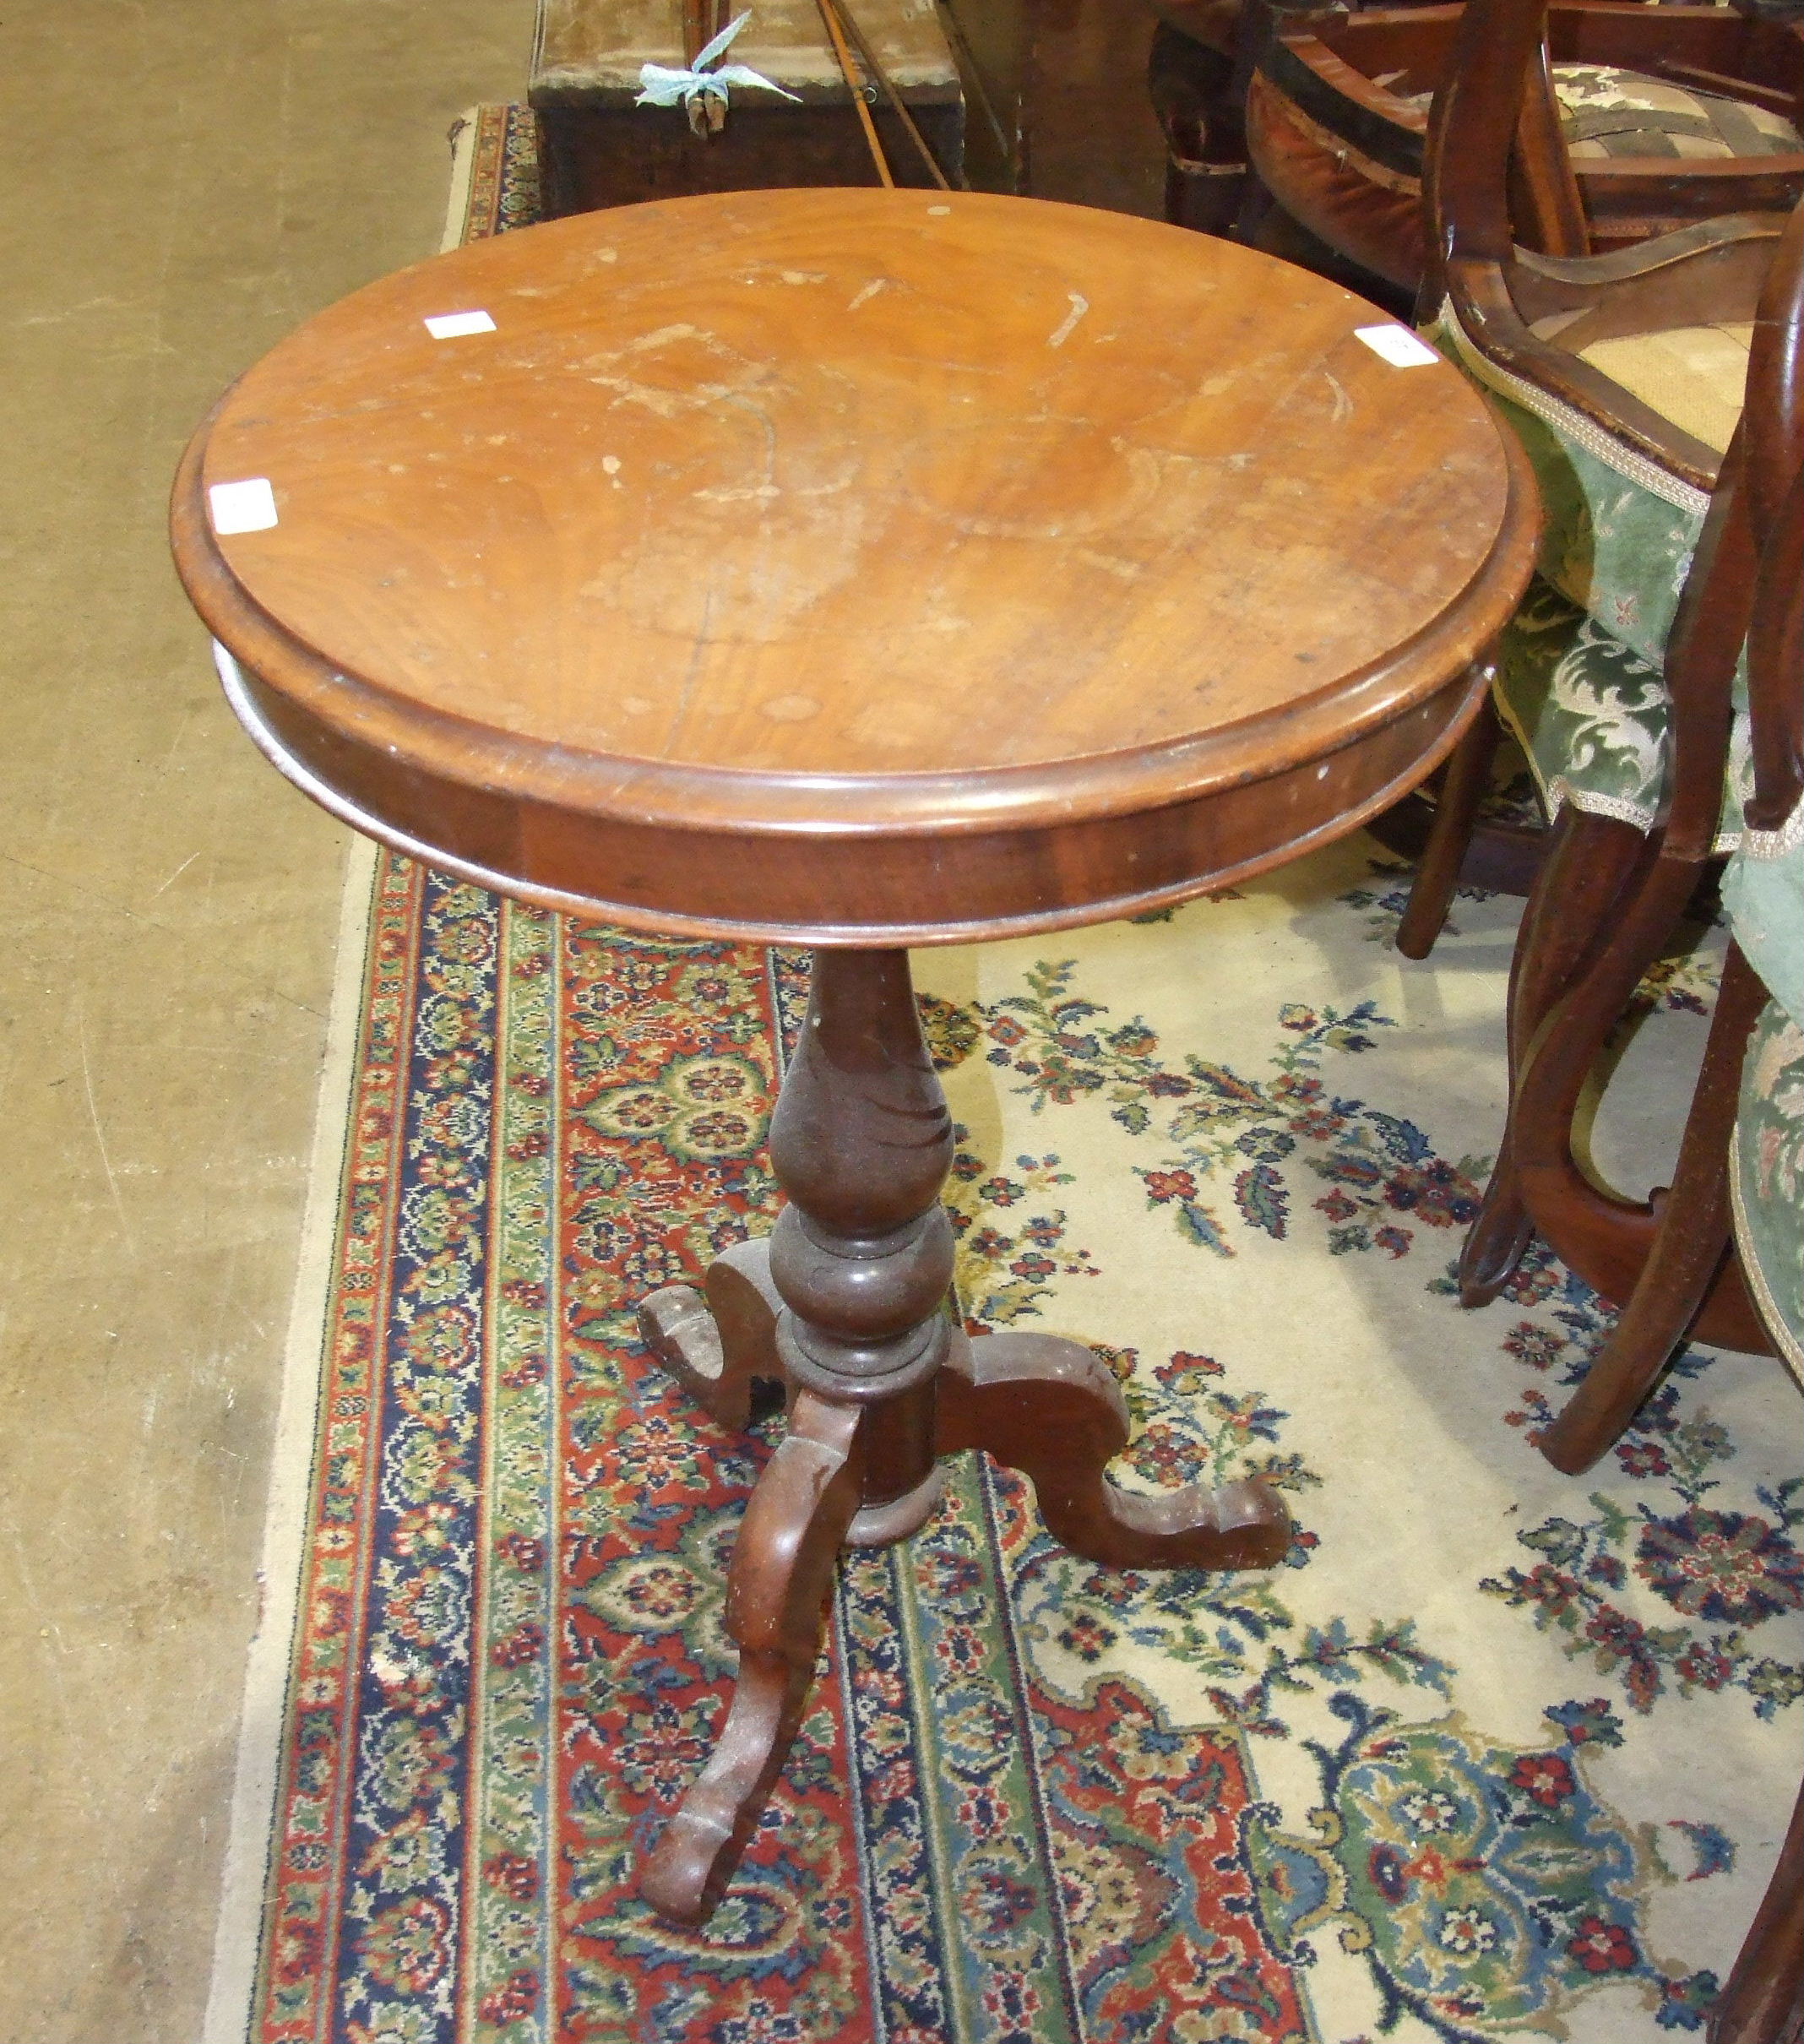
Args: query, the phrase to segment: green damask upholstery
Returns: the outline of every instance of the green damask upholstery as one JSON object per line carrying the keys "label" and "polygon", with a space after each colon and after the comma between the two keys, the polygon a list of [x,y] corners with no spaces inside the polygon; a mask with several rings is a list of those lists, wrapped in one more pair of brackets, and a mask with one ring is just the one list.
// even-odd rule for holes
{"label": "green damask upholstery", "polygon": [[1747,830],[1724,874],[1721,892],[1736,943],[1773,997],[1757,1024],[1747,1054],[1731,1154],[1731,1181],[1738,1247],[1752,1293],[1784,1355],[1804,1382],[1804,801],[1780,830]]}
{"label": "green damask upholstery", "polygon": [[[1668,769],[1667,699],[1662,672],[1538,574],[1499,643],[1495,694],[1500,715],[1523,747],[1550,815],[1570,800],[1580,810],[1617,817],[1646,831],[1659,809]],[[1741,807],[1730,782],[1714,845],[1717,851],[1732,850],[1742,832]],[[1746,713],[1738,717],[1733,742],[1746,747]]]}
{"label": "green damask upholstery", "polygon": [[[1804,1029],[1786,1006],[1774,999],[1764,1009],[1749,1043],[1731,1150],[1731,1183],[1738,1251],[1756,1302],[1788,1363],[1804,1384]],[[1793,921],[1793,948],[1798,949],[1804,925]]]}
{"label": "green damask upholstery", "polygon": [[1747,831],[1741,848],[1725,872],[1720,892],[1738,944],[1768,988],[1796,1022],[1804,1026],[1804,806],[1801,806],[1780,831]]}
{"label": "green damask upholstery", "polygon": [[[1551,815],[1566,802],[1649,829],[1662,807],[1668,769],[1667,699],[1661,672],[1665,646],[1709,502],[1707,496],[1620,443],[1584,416],[1485,359],[1461,332],[1448,306],[1427,336],[1490,395],[1524,447],[1537,476],[1546,517],[1537,577],[1500,647],[1496,692],[1500,713],[1521,741]],[[1742,829],[1734,773],[1728,777],[1716,850],[1732,850]],[[1746,667],[1737,673],[1731,761],[1747,755]]]}

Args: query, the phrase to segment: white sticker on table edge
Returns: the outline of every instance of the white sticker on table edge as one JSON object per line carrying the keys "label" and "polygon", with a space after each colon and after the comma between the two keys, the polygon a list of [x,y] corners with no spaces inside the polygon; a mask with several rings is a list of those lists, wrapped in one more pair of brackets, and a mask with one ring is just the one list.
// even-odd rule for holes
{"label": "white sticker on table edge", "polygon": [[223,536],[269,529],[278,525],[278,514],[271,483],[264,477],[211,485],[208,492],[211,520],[215,534]]}
{"label": "white sticker on table edge", "polygon": [[496,331],[496,323],[486,310],[478,309],[427,317],[422,323],[434,339],[443,340]]}
{"label": "white sticker on table edge", "polygon": [[1394,323],[1356,329],[1354,335],[1388,362],[1396,367],[1423,366],[1441,361],[1443,357],[1407,327]]}

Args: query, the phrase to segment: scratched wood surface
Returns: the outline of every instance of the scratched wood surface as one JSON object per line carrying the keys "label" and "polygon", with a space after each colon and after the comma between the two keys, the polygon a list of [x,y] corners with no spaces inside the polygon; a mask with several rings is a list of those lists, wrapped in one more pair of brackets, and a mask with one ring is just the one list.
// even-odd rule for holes
{"label": "scratched wood surface", "polygon": [[[176,503],[178,561],[202,612],[248,670],[273,752],[293,748],[350,803],[469,862],[669,927],[986,927],[1198,885],[1349,822],[1438,756],[1472,693],[1461,671],[1506,617],[1528,568],[1533,493],[1470,386],[1446,365],[1394,368],[1355,336],[1383,316],[1334,285],[1234,245],[1113,215],[984,195],[802,190],[721,195],[586,215],[476,245],[381,281],[312,320],[243,378],[193,448]],[[823,834],[979,835],[1135,815],[1225,799],[1205,844],[1168,818],[1156,853],[1118,830],[1106,876],[1081,847],[1037,848],[1038,877],[988,875],[980,895],[862,916],[817,877],[781,909],[701,900],[674,867],[720,863],[717,850],[660,848],[663,884],[605,828],[765,832],[818,869]],[[202,513],[202,486],[262,476],[274,486],[275,529],[215,539]],[[426,316],[481,308],[495,332],[435,341]],[[959,895],[971,876],[948,868],[932,893]],[[1274,780],[1266,824],[1247,791]]]}

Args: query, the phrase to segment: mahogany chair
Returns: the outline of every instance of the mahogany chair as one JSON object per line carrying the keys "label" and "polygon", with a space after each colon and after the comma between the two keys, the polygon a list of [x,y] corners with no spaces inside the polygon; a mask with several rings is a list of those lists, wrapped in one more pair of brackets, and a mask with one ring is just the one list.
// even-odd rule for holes
{"label": "mahogany chair", "polygon": [[[1249,90],[1264,52],[1274,37],[1301,25],[1329,24],[1360,10],[1362,0],[1324,6],[1323,0],[1151,0],[1160,19],[1149,55],[1148,90],[1167,147],[1165,217],[1172,224],[1250,241],[1270,210],[1270,195],[1250,165],[1247,116]],[[1304,266],[1332,267],[1334,250],[1318,244],[1319,255],[1329,258]],[[1433,5],[1433,0],[1396,0],[1403,9]]]}
{"label": "mahogany chair", "polygon": [[[1603,1296],[1620,1304],[1633,1291],[1656,1221],[1651,1204],[1622,1200],[1591,1184],[1573,1153],[1573,1122],[1584,1081],[1647,965],[1660,954],[1714,853],[1730,849],[1741,832],[1740,805],[1725,780],[1732,744],[1746,745],[1736,672],[1752,602],[1754,553],[1747,502],[1725,450],[1745,380],[1761,405],[1776,403],[1779,353],[1769,322],[1747,378],[1720,369],[1737,363],[1784,232],[1783,271],[1796,273],[1799,228],[1780,215],[1741,215],[1697,225],[1605,257],[1551,257],[1519,247],[1512,238],[1511,161],[1541,46],[1546,0],[1470,0],[1431,130],[1427,187],[1439,304],[1435,337],[1493,399],[1522,438],[1540,479],[1547,518],[1537,582],[1499,644],[1494,702],[1523,742],[1556,822],[1516,947],[1510,1002],[1511,1109],[1497,1165],[1460,1263],[1462,1300],[1482,1305],[1507,1284],[1535,1228]],[[1463,746],[1399,943],[1419,957],[1438,929],[1497,728],[1493,722]],[[1771,1345],[1736,1274],[1726,1270],[1700,1309],[1700,1338],[1759,1352]],[[1556,184],[1538,201],[1550,212],[1573,200]]]}
{"label": "mahogany chair", "polygon": [[[1749,19],[1725,7],[1556,0],[1546,19],[1545,106],[1529,102],[1530,123],[1548,122],[1544,140],[1569,160],[1574,207],[1543,210],[1528,189],[1515,231],[1524,243],[1553,254],[1602,253],[1728,211],[1786,209],[1804,193],[1804,37],[1796,25]],[[1448,75],[1462,12],[1459,5],[1396,6],[1282,14],[1258,51],[1244,93],[1244,153],[1279,206],[1339,254],[1405,293],[1418,290],[1425,269],[1421,177],[1431,98]]]}
{"label": "mahogany chair", "polygon": [[[1539,1445],[1557,1469],[1581,1472],[1613,1444],[1681,1343],[1724,1264],[1739,1266],[1774,1340],[1804,1389],[1804,479],[1795,412],[1790,436],[1750,449],[1748,466],[1776,470],[1789,453],[1795,470],[1778,525],[1766,535],[1748,662],[1753,711],[1753,794],[1746,807],[1749,829],[1728,866],[1723,892],[1734,934],[1677,1169],[1644,1272],[1606,1346]],[[1804,2038],[1804,1789],[1801,1788],[1778,1864],[1710,2021],[1709,2044],[1799,2044]],[[1795,367],[1803,303],[1794,291],[1790,339]],[[1763,492],[1751,491],[1758,525]]]}
{"label": "mahogany chair", "polygon": [[[1649,1253],[1617,1325],[1577,1392],[1537,1443],[1550,1461],[1569,1474],[1586,1470],[1618,1438],[1691,1325],[1724,1266],[1738,1264],[1774,1344],[1804,1382],[1804,209],[1798,212],[1764,300],[1753,357],[1759,382],[1737,442],[1740,496],[1759,567],[1748,635],[1749,742],[1743,780],[1745,830],[1722,880],[1731,940],[1702,1072],[1691,1104],[1673,1184],[1664,1199]],[[1551,1017],[1549,1041],[1591,994],[1583,978]],[[1530,1176],[1547,1171],[1550,1161],[1531,1144],[1524,1161]],[[1592,977],[1609,978],[1607,949]]]}
{"label": "mahogany chair", "polygon": [[[1724,877],[1723,894],[1733,934],[1717,1007],[1675,1175],[1645,1265],[1615,1329],[1579,1388],[1537,1443],[1550,1462],[1570,1474],[1584,1470],[1616,1441],[1682,1341],[1724,1266],[1738,1264],[1774,1344],[1804,1388],[1804,212],[1798,215],[1764,301],[1753,351],[1757,377],[1741,436],[1741,490],[1760,565],[1748,639],[1750,741],[1743,836]],[[1801,1792],[1770,1884],[1709,2023],[1709,2044],[1796,2044],[1804,2033],[1804,1791]]]}
{"label": "mahogany chair", "polygon": [[[1660,184],[1650,162],[1624,157],[1575,162],[1562,136],[1554,57],[1624,57],[1664,23],[1675,31],[1666,53],[1641,48],[1650,73],[1730,84],[1804,122],[1804,33],[1796,23],[1755,19],[1721,8],[1625,7],[1574,0],[1542,8],[1478,3],[1474,33],[1457,8],[1357,17],[1372,33],[1361,54],[1369,65],[1406,54],[1401,26],[1428,47],[1423,70],[1390,77],[1394,95],[1430,72],[1443,79],[1453,141],[1440,155],[1424,204],[1442,225],[1430,238],[1443,251],[1449,228],[1461,235],[1460,275],[1437,259],[1421,281],[1418,317],[1502,399],[1512,378],[1530,394],[1526,405],[1505,405],[1540,450],[1543,487],[1555,508],[1541,587],[1511,637],[1500,705],[1521,737],[1530,725],[1539,742],[1527,747],[1548,809],[1568,799],[1651,824],[1665,731],[1664,688],[1645,669],[1663,665],[1681,575],[1649,595],[1637,580],[1684,563],[1741,405],[1749,312],[1769,249],[1739,245],[1779,230],[1732,214],[1658,235],[1610,260],[1600,253],[1623,231],[1661,224],[1625,210],[1631,203],[1691,209],[1714,192],[1767,211],[1796,197],[1804,157],[1689,160]],[[1394,850],[1422,862],[1398,940],[1406,956],[1425,958],[1439,932],[1461,872],[1477,852],[1480,883],[1528,892],[1546,847],[1544,833],[1475,824],[1504,726],[1492,709],[1478,720],[1445,774],[1436,806],[1413,796],[1379,834]],[[1638,504],[1614,548],[1585,557],[1597,511],[1595,432],[1617,444],[1601,459],[1656,500]],[[1557,679],[1568,699],[1594,694],[1621,709],[1601,759],[1589,720],[1561,714],[1548,701]],[[1524,64],[1509,141],[1499,160],[1498,104],[1508,88],[1500,35]],[[1466,295],[1473,263],[1488,268],[1488,306]],[[1583,753],[1591,780],[1607,785],[1578,787],[1570,766]],[[1359,76],[1335,56],[1343,84]]]}

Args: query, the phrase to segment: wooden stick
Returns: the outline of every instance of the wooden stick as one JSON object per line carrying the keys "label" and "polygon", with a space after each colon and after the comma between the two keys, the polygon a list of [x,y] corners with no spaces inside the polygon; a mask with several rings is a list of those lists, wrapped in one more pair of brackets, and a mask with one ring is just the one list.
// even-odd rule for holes
{"label": "wooden stick", "polygon": [[710,24],[715,14],[715,0],[682,0],[682,46],[684,68],[693,69],[697,57],[711,37]]}
{"label": "wooden stick", "polygon": [[934,183],[942,190],[952,189],[931,148],[883,67],[870,46],[845,0],[833,0],[833,4],[866,72],[875,80],[918,152]]}
{"label": "wooden stick", "polygon": [[[693,70],[699,53],[725,24],[725,10],[731,0],[682,0],[682,43],[684,67]],[[724,126],[726,109],[725,103],[709,95],[700,95],[688,101],[685,111],[692,132],[703,139],[720,132]]]}
{"label": "wooden stick", "polygon": [[1013,164],[1016,155],[986,88],[973,52],[961,25],[945,0],[938,0],[937,19],[954,50],[962,80],[968,85],[995,142],[1001,158],[1006,163]]}
{"label": "wooden stick", "polygon": [[882,187],[894,189],[895,183],[864,95],[864,86],[857,77],[840,24],[834,0],[816,0],[862,128]]}

